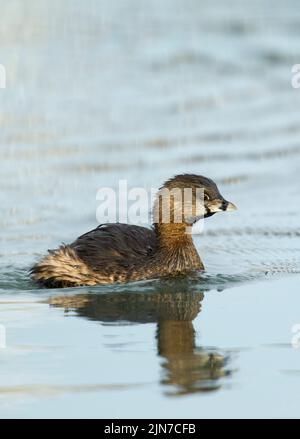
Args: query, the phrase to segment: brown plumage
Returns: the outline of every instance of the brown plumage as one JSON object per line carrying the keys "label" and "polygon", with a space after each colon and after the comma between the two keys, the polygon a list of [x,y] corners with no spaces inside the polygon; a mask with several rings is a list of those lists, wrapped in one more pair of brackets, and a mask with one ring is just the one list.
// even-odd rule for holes
{"label": "brown plumage", "polygon": [[[183,274],[196,270],[203,270],[204,267],[195,247],[189,230],[192,226],[201,216],[208,217],[219,211],[226,210],[234,210],[235,206],[224,199],[213,181],[203,176],[184,174],[175,177],[167,181],[158,194],[153,211],[155,222],[154,226],[150,229],[138,226],[118,223],[114,224],[104,224],[81,236],[70,245],[63,245],[55,250],[50,250],[46,256],[30,270],[34,280],[47,287],[64,287],[88,285],[107,284]],[[164,198],[161,190],[178,190],[182,195],[186,189],[192,189],[192,195],[188,216],[182,213],[185,200],[185,194],[182,199],[174,197]],[[199,195],[198,189],[204,191],[204,198],[199,205],[198,201]],[[165,209],[170,213],[167,223],[164,215]],[[178,214],[182,220],[178,222]]]}

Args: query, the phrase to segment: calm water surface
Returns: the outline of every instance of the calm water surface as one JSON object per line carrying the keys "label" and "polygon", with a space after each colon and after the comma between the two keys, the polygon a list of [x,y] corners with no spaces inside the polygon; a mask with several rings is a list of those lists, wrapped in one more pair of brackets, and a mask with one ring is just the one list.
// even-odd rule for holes
{"label": "calm water surface", "polygon": [[[291,344],[299,339],[292,327],[300,322],[300,200],[300,91],[291,87],[291,66],[300,63],[300,9],[297,0],[270,2],[171,0],[160,1],[32,0],[30,9],[24,2],[0,0],[0,63],[6,67],[7,87],[0,90],[0,322],[6,329],[6,348],[0,348],[0,417],[250,417],[300,417],[300,351]],[[103,186],[118,187],[118,179],[127,179],[129,186],[155,187],[172,175],[182,172],[194,172],[215,178],[225,196],[240,208],[235,214],[218,214],[206,221],[203,235],[195,235],[195,242],[207,268],[205,274],[186,279],[141,282],[119,286],[56,290],[38,289],[28,278],[27,269],[48,249],[69,241],[96,225],[96,191]]]}

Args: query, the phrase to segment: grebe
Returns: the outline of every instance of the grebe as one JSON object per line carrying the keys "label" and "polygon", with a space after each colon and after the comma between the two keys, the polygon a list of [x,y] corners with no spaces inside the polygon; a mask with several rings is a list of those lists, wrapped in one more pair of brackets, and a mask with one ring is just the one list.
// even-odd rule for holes
{"label": "grebe", "polygon": [[[163,204],[158,194],[154,207],[157,220],[151,229],[140,226],[117,223],[103,224],[76,239],[71,245],[61,245],[58,249],[48,250],[48,254],[30,270],[33,279],[40,284],[49,288],[56,288],[115,283],[186,274],[195,270],[204,270],[203,264],[194,245],[190,231],[193,224],[202,217],[207,218],[219,211],[229,211],[236,210],[235,205],[225,200],[212,180],[203,176],[187,174],[182,174],[170,179],[160,189],[177,190],[184,194],[186,189],[192,190],[192,210],[189,216],[182,215],[182,222],[175,221],[176,214],[182,214],[183,204],[171,196],[169,202],[170,221],[165,222],[160,209]],[[201,202],[202,216],[197,210],[199,193],[199,189],[202,194]]]}

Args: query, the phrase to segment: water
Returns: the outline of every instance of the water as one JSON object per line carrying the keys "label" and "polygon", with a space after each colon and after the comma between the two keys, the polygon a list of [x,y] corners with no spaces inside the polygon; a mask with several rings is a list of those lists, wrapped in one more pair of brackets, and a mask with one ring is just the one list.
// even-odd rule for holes
{"label": "water", "polygon": [[[291,87],[291,67],[300,62],[300,10],[297,1],[271,2],[171,0],[147,2],[143,0],[105,1],[32,1],[30,9],[21,1],[8,2],[0,0],[0,63],[5,66],[7,78],[6,89],[0,89],[0,304],[0,323],[6,327],[6,349],[0,349],[0,417],[252,417],[299,417],[300,350],[296,349],[299,308],[300,248],[299,243],[300,91]],[[49,248],[55,248],[61,241],[68,242],[96,225],[96,191],[103,186],[117,187],[119,179],[127,179],[129,186],[155,187],[171,176],[181,172],[193,172],[209,176],[217,182],[224,196],[236,204],[240,210],[233,214],[219,214],[207,220],[203,235],[195,235],[195,242],[206,267],[206,274],[187,279],[141,282],[120,286],[55,290],[38,289],[28,277],[27,270]]]}

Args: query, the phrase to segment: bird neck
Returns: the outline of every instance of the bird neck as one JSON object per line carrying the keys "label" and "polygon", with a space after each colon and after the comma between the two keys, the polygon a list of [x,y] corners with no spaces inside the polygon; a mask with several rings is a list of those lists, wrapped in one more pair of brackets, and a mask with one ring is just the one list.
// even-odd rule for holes
{"label": "bird neck", "polygon": [[158,223],[160,224],[155,224],[155,229],[158,241],[158,252],[164,265],[169,267],[173,271],[184,271],[196,269],[203,269],[203,265],[196,249],[194,245],[191,233],[191,227],[183,223],[177,224],[173,223],[165,224]]}
{"label": "bird neck", "polygon": [[192,243],[191,233],[191,228],[186,225],[187,224],[181,223],[158,223],[154,225],[154,226],[157,237],[161,246],[166,247],[173,245],[183,246]]}

